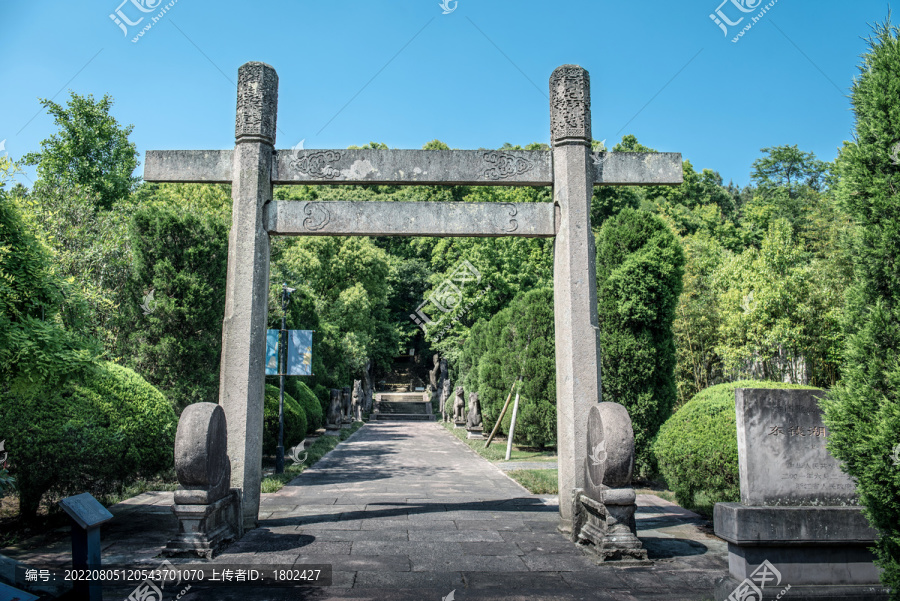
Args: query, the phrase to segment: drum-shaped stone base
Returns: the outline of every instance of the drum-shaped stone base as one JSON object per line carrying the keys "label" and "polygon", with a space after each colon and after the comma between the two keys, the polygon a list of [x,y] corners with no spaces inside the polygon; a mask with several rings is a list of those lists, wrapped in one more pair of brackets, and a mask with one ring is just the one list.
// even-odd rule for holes
{"label": "drum-shaped stone base", "polygon": [[240,538],[242,534],[242,522],[240,518],[241,502],[240,489],[233,488],[226,496],[212,504],[188,505],[173,505],[172,510],[179,520],[179,533],[168,542],[162,553],[167,556],[194,556],[209,559],[227,543]]}

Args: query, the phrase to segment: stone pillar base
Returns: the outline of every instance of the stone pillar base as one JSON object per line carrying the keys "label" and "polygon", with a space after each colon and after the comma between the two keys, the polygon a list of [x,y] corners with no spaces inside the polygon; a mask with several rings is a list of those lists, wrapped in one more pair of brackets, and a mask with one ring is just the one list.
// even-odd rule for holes
{"label": "stone pillar base", "polygon": [[209,559],[226,544],[240,538],[243,533],[241,514],[241,490],[233,487],[226,496],[211,504],[186,505],[176,504],[172,506],[172,510],[179,519],[179,533],[168,542],[162,553],[167,556],[179,556],[202,557]]}
{"label": "stone pillar base", "polygon": [[483,427],[473,427],[471,428],[467,428],[467,439],[478,440],[484,440],[485,438],[483,432]]}
{"label": "stone pillar base", "polygon": [[608,499],[601,502],[592,499],[580,491],[576,491],[573,509],[573,524],[571,537],[574,542],[585,546],[598,557],[599,561],[624,560],[647,562],[647,552],[635,534],[635,524],[634,515],[636,508],[633,489],[609,489]]}
{"label": "stone pillar base", "polygon": [[465,428],[466,425],[465,421],[455,421],[454,424],[454,428],[456,428],[460,429]]}

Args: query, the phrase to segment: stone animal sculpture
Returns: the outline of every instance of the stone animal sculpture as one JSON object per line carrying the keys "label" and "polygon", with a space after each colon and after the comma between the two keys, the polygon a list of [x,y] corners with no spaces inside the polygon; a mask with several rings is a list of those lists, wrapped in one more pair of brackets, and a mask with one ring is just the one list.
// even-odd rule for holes
{"label": "stone animal sculpture", "polygon": [[339,428],[342,418],[342,407],[341,403],[342,397],[341,389],[330,389],[330,400],[326,423],[327,427],[332,427]]}
{"label": "stone animal sculpture", "polygon": [[464,390],[462,386],[458,386],[456,389],[456,393],[453,405],[453,421],[456,423],[462,423],[465,419],[465,409]]}
{"label": "stone animal sculpture", "polygon": [[478,392],[472,392],[469,396],[469,410],[466,421],[467,428],[477,428],[482,426],[482,420],[479,400],[478,399]]}

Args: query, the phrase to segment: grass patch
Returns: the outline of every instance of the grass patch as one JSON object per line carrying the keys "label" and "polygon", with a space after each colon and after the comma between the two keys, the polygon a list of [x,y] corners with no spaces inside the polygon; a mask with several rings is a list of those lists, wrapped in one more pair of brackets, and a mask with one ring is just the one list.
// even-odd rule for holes
{"label": "grass patch", "polygon": [[507,472],[507,475],[519,483],[533,494],[558,494],[558,469],[525,469]]}
{"label": "grass patch", "polygon": [[299,475],[307,468],[313,465],[329,452],[336,447],[338,443],[345,440],[363,426],[365,422],[354,422],[349,428],[340,430],[340,436],[320,436],[307,450],[308,455],[305,461],[301,464],[286,465],[283,474],[272,474],[262,479],[261,488],[261,493],[273,493],[278,491],[287,483]]}
{"label": "grass patch", "polygon": [[[467,439],[467,431],[463,428],[455,428],[452,423],[438,422],[447,430],[483,457],[491,461],[505,461],[506,447],[506,440],[495,437],[490,447],[484,448],[485,441]],[[541,450],[513,445],[510,461],[543,461],[552,462],[558,460],[555,450]]]}
{"label": "grass patch", "polygon": [[654,495],[672,503],[677,503],[674,493],[666,489],[653,487],[655,488],[635,488],[635,494],[645,494]]}

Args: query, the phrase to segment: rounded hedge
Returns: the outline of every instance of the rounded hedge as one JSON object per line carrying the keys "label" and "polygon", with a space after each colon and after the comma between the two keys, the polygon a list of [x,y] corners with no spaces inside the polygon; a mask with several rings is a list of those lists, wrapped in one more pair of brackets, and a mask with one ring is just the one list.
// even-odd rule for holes
{"label": "rounded hedge", "polygon": [[[306,433],[311,434],[324,425],[324,413],[317,393],[313,392],[308,386],[297,377],[286,377],[285,382],[285,394],[291,396],[302,408],[305,414],[307,426]],[[279,376],[266,376],[267,388],[269,384],[279,391]]]}
{"label": "rounded hedge", "polygon": [[653,448],[661,474],[681,506],[692,508],[710,509],[716,502],[736,502],[740,500],[735,402],[735,388],[763,388],[808,389],[813,387],[775,382],[745,380],[712,386],[698,393],[663,424],[653,444]]}
{"label": "rounded hedge", "polygon": [[6,440],[6,449],[20,496],[20,515],[26,520],[34,517],[44,494],[51,492],[61,495],[89,492],[99,497],[119,490],[136,477],[149,477],[172,466],[177,419],[170,402],[154,387],[132,370],[108,361],[86,369],[83,375],[66,383],[54,390],[37,395],[6,395],[0,404],[0,439]]}
{"label": "rounded hedge", "polygon": [[[307,430],[306,413],[299,403],[285,391],[284,400],[284,426],[283,441],[285,453],[293,446],[301,442],[305,437]],[[280,388],[266,384],[265,391],[264,423],[263,442],[263,454],[272,455],[276,453],[279,425],[279,408]]]}
{"label": "rounded hedge", "polygon": [[305,412],[307,423],[306,433],[311,434],[323,426],[323,411],[319,400],[314,392],[304,383],[298,381],[295,388],[295,393],[292,395]]}

